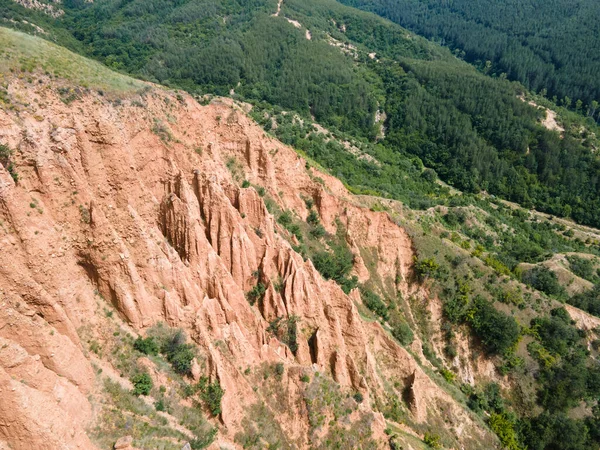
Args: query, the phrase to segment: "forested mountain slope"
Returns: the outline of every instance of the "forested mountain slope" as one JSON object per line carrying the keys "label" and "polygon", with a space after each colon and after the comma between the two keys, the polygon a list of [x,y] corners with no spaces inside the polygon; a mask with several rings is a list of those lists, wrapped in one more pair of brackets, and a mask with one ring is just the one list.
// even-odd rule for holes
{"label": "forested mountain slope", "polygon": [[600,10],[594,0],[569,1],[565,0],[509,0],[505,1],[487,0],[432,0],[341,0],[346,4],[377,13],[420,34],[447,45],[468,61],[476,63],[488,73],[505,74],[511,79],[520,81],[529,88],[538,92],[543,90],[550,97],[555,96],[565,105],[572,106],[597,119],[600,96],[600,82],[597,75],[600,70]]}
{"label": "forested mountain slope", "polygon": [[[370,141],[381,135],[381,125],[387,129],[382,143],[389,151],[418,156],[445,181],[468,192],[485,191],[525,205],[593,225],[600,226],[599,166],[594,151],[596,143],[594,123],[583,125],[580,118],[566,120],[564,138],[540,125],[545,113],[518,98],[525,92],[519,85],[482,75],[444,49],[375,16],[326,0],[300,2],[289,0],[277,5],[273,0],[253,3],[130,1],[66,2],[61,8],[64,13],[55,18],[38,11],[27,10],[9,0],[2,0],[2,14],[14,21],[6,23],[36,32],[30,23],[34,20],[47,31],[41,35],[94,57],[108,65],[163,84],[185,88],[191,92],[235,95],[247,101],[262,102],[298,112],[301,116]],[[394,196],[395,186],[381,187],[379,193]]]}

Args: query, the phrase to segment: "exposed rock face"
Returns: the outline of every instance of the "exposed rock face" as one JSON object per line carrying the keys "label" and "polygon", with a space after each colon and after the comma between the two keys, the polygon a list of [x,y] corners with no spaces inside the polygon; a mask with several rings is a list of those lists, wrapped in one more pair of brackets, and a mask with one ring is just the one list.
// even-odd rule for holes
{"label": "exposed rock face", "polygon": [[[391,380],[399,381],[392,391],[399,397],[408,390],[414,422],[445,415],[449,429],[463,441],[486,439],[486,431],[426,375],[414,358],[377,324],[362,321],[355,304],[361,300],[357,290],[347,295],[332,281],[325,281],[310,262],[295,252],[254,187],[240,188],[242,179],[263,188],[280,208],[290,210],[303,220],[309,215],[304,199],[311,197],[326,229],[334,234],[337,219],[346,227],[346,238],[356,257],[355,271],[362,281],[370,277],[360,249],[377,250],[376,272],[403,293],[415,293],[420,287],[408,284],[412,255],[410,238],[385,213],[369,211],[347,192],[338,180],[311,168],[293,150],[266,136],[236,105],[222,100],[203,107],[186,95],[179,101],[173,94],[153,89],[143,95],[144,109],[126,102],[117,106],[92,93],[66,106],[51,90],[27,87],[31,105],[18,112],[0,110],[0,141],[18,150],[16,159],[20,180],[16,186],[7,171],[0,167],[0,415],[0,437],[15,449],[94,448],[84,431],[94,420],[87,394],[96,388],[93,370],[76,332],[82,325],[93,325],[97,290],[135,330],[163,321],[184,328],[209,357],[205,375],[219,380],[224,391],[221,432],[232,437],[241,426],[246,407],[259,399],[239,368],[280,361],[288,367],[304,366],[331,375],[336,382],[365,395],[364,411],[372,416],[371,428],[380,447],[386,446],[383,415],[372,411],[376,398],[383,402]],[[299,383],[288,378],[289,413],[279,416],[282,428],[303,447],[309,447],[306,411],[295,406],[301,397]],[[298,316],[298,349],[294,353],[265,330],[274,318]],[[244,296],[260,280],[266,287],[264,298],[252,307]],[[18,80],[8,86],[12,93],[27,89]],[[227,353],[214,345],[217,340],[225,343]]]}

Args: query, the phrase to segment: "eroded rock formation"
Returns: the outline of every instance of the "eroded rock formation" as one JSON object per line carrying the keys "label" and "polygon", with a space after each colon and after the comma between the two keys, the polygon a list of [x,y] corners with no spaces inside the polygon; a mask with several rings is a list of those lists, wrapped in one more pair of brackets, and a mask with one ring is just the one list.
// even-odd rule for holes
{"label": "eroded rock formation", "polygon": [[[192,98],[156,89],[113,103],[92,91],[67,106],[50,88],[29,86],[15,79],[8,84],[10,93],[28,92],[29,104],[14,110],[0,109],[0,141],[15,149],[19,184],[0,166],[0,439],[15,449],[95,448],[85,432],[97,420],[87,395],[100,388],[78,331],[83,326],[94,326],[98,293],[133,330],[141,331],[160,321],[183,328],[208,357],[204,375],[219,380],[224,392],[220,443],[234,448],[233,437],[240,428],[248,406],[258,402],[262,392],[254,390],[240,369],[278,361],[290,369],[302,368],[327,374],[343,387],[360,392],[365,398],[360,414],[369,416],[374,438],[383,449],[387,444],[385,419],[375,407],[391,395],[409,397],[413,422],[422,423],[437,417],[461,441],[491,439],[480,425],[425,373],[417,361],[376,322],[365,322],[358,314],[359,292],[344,293],[335,282],[322,279],[310,260],[303,260],[267,209],[261,190],[282,210],[290,210],[301,221],[309,215],[305,200],[311,198],[327,232],[336,233],[336,220],[344,226],[347,242],[355,255],[355,274],[365,282],[373,269],[383,281],[404,294],[427,295],[409,281],[412,256],[410,237],[385,214],[364,208],[337,179],[308,166],[303,158],[266,134],[233,102],[219,99],[203,107]],[[281,427],[301,447],[310,447],[307,411],[299,405],[302,387],[294,370],[288,370],[283,381],[288,398],[287,413],[278,415]],[[277,318],[298,317],[298,348],[294,352],[265,330]],[[252,307],[244,296],[259,280],[265,287],[265,295]],[[360,252],[366,249],[378,256],[369,269]]]}

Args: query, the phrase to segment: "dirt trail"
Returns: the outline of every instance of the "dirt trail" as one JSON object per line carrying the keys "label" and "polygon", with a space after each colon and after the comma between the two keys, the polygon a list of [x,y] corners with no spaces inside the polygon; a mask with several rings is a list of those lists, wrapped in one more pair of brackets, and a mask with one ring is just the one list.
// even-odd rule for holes
{"label": "dirt trail", "polygon": [[[299,29],[303,28],[302,24],[299,21],[295,20],[285,17],[286,20],[296,28]],[[277,11],[273,14],[272,13],[272,17],[279,17],[281,12],[281,8],[283,3],[283,0],[279,0],[278,3],[277,7]],[[307,29],[305,31],[305,38],[308,40],[312,40],[312,36],[311,32]]]}
{"label": "dirt trail", "polygon": [[565,131],[563,127],[559,125],[556,119],[557,115],[555,111],[539,105],[531,100],[527,101],[523,95],[517,97],[524,102],[526,102],[530,105],[535,107],[539,109],[543,109],[547,115],[541,122],[542,125],[549,130],[553,131],[557,131],[561,133]]}
{"label": "dirt trail", "polygon": [[542,121],[542,125],[548,129],[558,131],[562,133],[563,131],[564,133],[564,128],[558,124],[556,120],[557,114],[553,111],[549,109],[546,109],[546,118]]}
{"label": "dirt trail", "polygon": [[296,28],[301,29],[299,28],[303,28],[302,27],[301,23],[297,21],[292,19],[286,18],[286,20]]}

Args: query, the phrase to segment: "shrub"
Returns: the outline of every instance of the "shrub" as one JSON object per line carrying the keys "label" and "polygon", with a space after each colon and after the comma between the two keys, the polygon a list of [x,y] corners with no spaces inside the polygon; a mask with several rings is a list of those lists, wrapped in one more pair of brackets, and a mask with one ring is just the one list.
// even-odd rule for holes
{"label": "shrub", "polygon": [[189,442],[192,450],[200,450],[208,447],[214,440],[217,433],[218,429],[214,427],[207,433],[206,433],[201,437],[197,437]]}
{"label": "shrub", "polygon": [[497,272],[503,275],[510,275],[510,269],[500,261],[493,256],[489,255],[487,256],[486,256],[484,260],[485,264],[492,268],[493,269]]}
{"label": "shrub", "polygon": [[576,294],[567,300],[568,303],[579,308],[584,310],[596,316],[600,316],[600,284],[595,285],[593,289]]}
{"label": "shrub", "polygon": [[564,308],[556,308],[551,311],[550,317],[540,317],[536,318],[531,321],[531,327],[535,332],[541,341],[544,347],[552,353],[562,356],[566,356],[572,348],[576,346],[582,338],[585,335],[572,325],[570,317]]}
{"label": "shrub", "polygon": [[447,357],[451,359],[454,359],[458,354],[456,346],[450,343],[448,343],[444,348],[444,352]]}
{"label": "shrub", "polygon": [[134,349],[144,354],[149,355],[154,355],[158,354],[159,348],[158,344],[156,342],[153,337],[144,338],[138,337],[134,343]]}
{"label": "shrub", "polygon": [[275,374],[277,379],[281,380],[282,377],[284,373],[284,367],[283,363],[276,363],[275,368]]}
{"label": "shrub", "polygon": [[319,216],[315,210],[311,210],[306,220],[308,224],[313,225],[313,226],[319,224],[320,222]]}
{"label": "shrub", "polygon": [[304,383],[308,383],[310,382],[310,378],[307,374],[303,374],[300,378],[300,381]]}
{"label": "shrub", "polygon": [[153,383],[151,378],[148,373],[139,373],[133,376],[130,380],[134,386],[132,393],[137,396],[140,395],[148,395],[153,387]]}
{"label": "shrub", "polygon": [[11,159],[12,155],[12,150],[6,145],[0,143],[0,163],[9,173],[13,179],[15,183],[18,182],[18,174],[17,174]]}
{"label": "shrub", "polygon": [[219,381],[215,380],[213,383],[209,383],[207,377],[201,377],[199,384],[201,395],[202,400],[204,401],[211,413],[215,416],[219,415],[222,411],[221,406],[221,401],[224,394],[224,391],[220,385]]}
{"label": "shrub", "polygon": [[354,393],[353,398],[357,403],[362,403],[364,399],[363,395],[359,392],[358,391]]}
{"label": "shrub", "polygon": [[315,267],[325,279],[331,279],[337,282],[341,287],[347,293],[356,286],[357,282],[356,277],[348,278],[349,273],[352,270],[354,257],[351,252],[346,246],[340,245],[333,245],[332,252],[324,251],[316,253],[312,259]]}
{"label": "shrub", "polygon": [[312,237],[316,239],[320,239],[322,237],[326,234],[326,231],[324,227],[319,223],[311,229],[309,233]]}
{"label": "shrub", "polygon": [[195,356],[193,345],[185,343],[186,339],[185,334],[180,330],[179,330],[170,337],[166,339],[161,348],[161,353],[163,353],[171,364],[174,370],[181,375],[190,375],[191,371],[192,361]]}
{"label": "shrub", "polygon": [[392,335],[403,345],[409,345],[413,342],[414,338],[413,332],[408,324],[404,321],[400,321],[399,323],[395,325],[392,329]]}
{"label": "shrub", "polygon": [[325,279],[331,279],[338,283],[344,292],[348,293],[357,286],[357,276],[348,276],[353,268],[354,256],[345,239],[345,231],[343,226],[339,220],[336,220],[337,226],[336,236],[327,241],[331,251],[323,251],[315,253],[311,258],[315,267]]}
{"label": "shrub", "polygon": [[387,321],[388,318],[388,311],[387,306],[382,300],[375,292],[368,288],[364,286],[360,286],[359,288],[362,300],[365,305],[368,308],[380,317]]}
{"label": "shrub", "polygon": [[570,418],[562,413],[554,413],[545,412],[533,418],[523,419],[519,427],[522,440],[525,448],[532,450],[558,449],[579,450],[590,450],[596,447],[589,440],[589,431],[597,435],[598,431],[597,426],[588,429],[583,421]]}
{"label": "shrub", "polygon": [[499,438],[504,448],[508,450],[521,450],[522,448],[519,444],[513,422],[508,417],[505,413],[500,414],[496,413],[491,413],[489,420],[489,425],[491,429]]}
{"label": "shrub", "polygon": [[594,266],[591,260],[574,255],[570,255],[572,256],[567,256],[571,271],[576,275],[589,281],[593,282],[597,281],[597,276],[594,270]]}
{"label": "shrub", "polygon": [[288,210],[287,210],[280,214],[280,215],[277,220],[278,223],[285,227],[289,226],[292,222],[292,216],[290,211]]}
{"label": "shrub", "polygon": [[388,400],[383,412],[385,418],[393,421],[398,423],[402,423],[405,415],[401,405],[400,400],[395,396],[391,396]]}
{"label": "shrub", "polygon": [[431,183],[435,182],[437,180],[438,176],[435,170],[430,168],[425,168],[421,174],[421,177],[427,181]]}
{"label": "shrub", "polygon": [[295,236],[298,241],[298,242],[302,242],[303,238],[301,230],[299,225],[295,223],[289,224],[286,228],[291,234]]}
{"label": "shrub", "polygon": [[285,286],[284,282],[281,277],[279,277],[273,282],[272,283],[273,287],[276,292],[281,293],[283,290]]}
{"label": "shrub", "polygon": [[443,220],[446,224],[448,226],[452,228],[454,228],[458,226],[459,225],[459,221],[457,216],[454,211],[449,211],[448,213],[443,216]]}
{"label": "shrub", "polygon": [[246,297],[249,303],[253,306],[257,301],[262,300],[263,297],[266,291],[266,287],[263,283],[259,282],[246,294]]}
{"label": "shrub", "polygon": [[442,368],[444,369],[440,369],[440,373],[444,378],[447,382],[451,383],[455,381],[456,377],[456,374],[453,372],[449,370]]}
{"label": "shrub", "polygon": [[280,224],[288,231],[297,238],[300,243],[303,239],[302,233],[299,225],[293,222],[293,218],[291,212],[287,210],[281,213],[276,221]]}
{"label": "shrub", "polygon": [[271,333],[283,343],[288,346],[294,354],[298,349],[297,336],[297,323],[299,319],[297,316],[291,316],[285,320],[283,317],[278,317],[270,322],[267,332]]}
{"label": "shrub", "polygon": [[499,290],[497,297],[498,301],[508,304],[512,304],[516,306],[520,307],[524,306],[524,302],[523,298],[520,293],[515,290]]}
{"label": "shrub", "polygon": [[538,290],[547,294],[548,295],[558,297],[564,295],[564,289],[559,283],[556,274],[546,267],[542,266],[537,266],[523,273],[522,278],[523,282]]}
{"label": "shrub", "polygon": [[445,300],[443,306],[443,312],[446,318],[451,322],[457,324],[462,322],[465,318],[468,311],[469,299],[466,295],[457,294]]}
{"label": "shrub", "polygon": [[413,268],[416,276],[421,283],[429,278],[440,279],[444,279],[447,275],[446,271],[432,258],[420,259],[415,256]]}
{"label": "shrub", "polygon": [[427,432],[426,432],[423,439],[424,443],[433,449],[438,449],[442,448],[440,441],[440,437],[438,435]]}
{"label": "shrub", "polygon": [[488,383],[483,390],[477,390],[469,385],[465,384],[460,389],[468,396],[467,405],[469,408],[478,413],[488,412],[489,413],[502,413],[504,410],[504,403],[501,395],[499,386],[495,383]]}
{"label": "shrub", "polygon": [[186,375],[190,375],[191,371],[192,361],[195,355],[192,346],[188,344],[188,345],[183,346],[169,359],[175,371],[178,373]]}
{"label": "shrub", "polygon": [[506,314],[495,309],[491,303],[481,297],[476,297],[473,302],[473,308],[470,314],[470,322],[475,332],[484,345],[489,354],[502,354],[506,352],[515,345],[518,340],[520,332],[518,324],[513,317]]}

